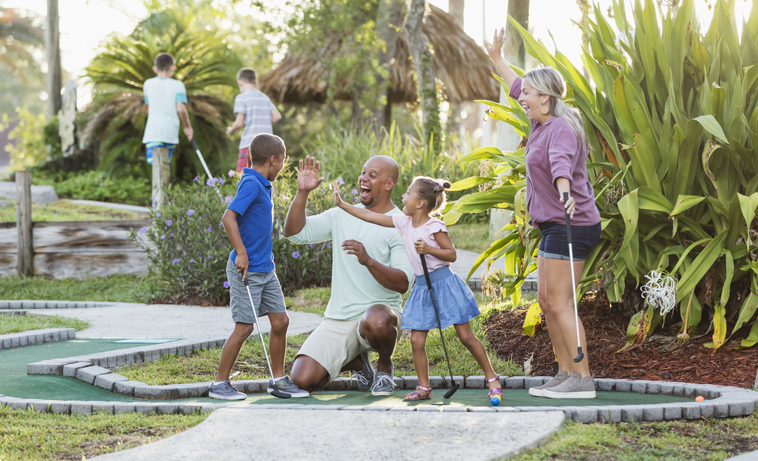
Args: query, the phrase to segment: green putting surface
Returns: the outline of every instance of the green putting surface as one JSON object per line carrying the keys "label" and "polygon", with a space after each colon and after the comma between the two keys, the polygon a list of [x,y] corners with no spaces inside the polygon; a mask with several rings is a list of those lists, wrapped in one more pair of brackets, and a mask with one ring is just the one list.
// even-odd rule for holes
{"label": "green putting surface", "polygon": [[[446,389],[434,389],[430,400],[418,401],[403,401],[403,396],[411,390],[396,390],[392,396],[376,397],[367,392],[343,391],[314,392],[310,398],[282,399],[266,394],[251,394],[241,403],[250,405],[263,404],[314,404],[364,406],[417,406],[422,405],[445,406],[491,406],[487,396],[489,391],[482,389],[460,389],[449,399],[443,399]],[[598,391],[596,399],[552,399],[530,396],[527,389],[504,389],[504,396],[499,407],[532,406],[584,406],[629,405],[686,402],[692,402],[692,399],[664,395]]]}

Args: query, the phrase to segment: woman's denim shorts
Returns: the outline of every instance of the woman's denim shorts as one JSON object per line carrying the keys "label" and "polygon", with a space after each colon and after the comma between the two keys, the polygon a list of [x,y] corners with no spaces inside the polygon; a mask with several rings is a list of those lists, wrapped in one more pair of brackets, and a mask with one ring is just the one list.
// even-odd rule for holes
{"label": "woman's denim shorts", "polygon": [[[545,222],[538,225],[542,233],[542,237],[539,248],[539,256],[549,259],[554,259],[569,260],[569,250],[565,224]],[[598,243],[601,233],[601,223],[588,226],[581,226],[571,225],[573,260],[586,260],[590,253]]]}

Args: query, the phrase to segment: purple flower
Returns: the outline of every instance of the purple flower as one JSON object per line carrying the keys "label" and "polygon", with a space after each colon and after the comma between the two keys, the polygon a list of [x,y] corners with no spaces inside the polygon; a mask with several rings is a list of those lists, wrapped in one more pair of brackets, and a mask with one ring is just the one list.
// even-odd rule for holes
{"label": "purple flower", "polygon": [[300,255],[299,252],[296,251],[292,253],[292,257],[296,259],[299,258]]}
{"label": "purple flower", "polygon": [[217,179],[215,178],[211,178],[207,180],[206,183],[207,186],[214,186],[217,181]]}
{"label": "purple flower", "polygon": [[183,225],[181,225],[181,228],[183,229],[186,227]]}
{"label": "purple flower", "polygon": [[167,220],[166,224],[168,225],[166,226],[171,226],[172,224],[172,220]]}
{"label": "purple flower", "polygon": [[157,204],[157,202],[153,201],[151,205],[154,209],[155,208]]}
{"label": "purple flower", "polygon": [[209,226],[205,231],[207,233],[211,232],[212,230],[213,229]]}
{"label": "purple flower", "polygon": [[199,220],[202,220],[203,218],[203,216],[199,216]]}
{"label": "purple flower", "polygon": [[157,215],[157,217],[161,217],[161,213],[157,213],[156,217]]}
{"label": "purple flower", "polygon": [[344,185],[344,181],[342,177],[341,176],[337,178],[337,181],[340,186],[343,185]]}
{"label": "purple flower", "polygon": [[180,259],[178,258],[173,260],[173,264],[176,264],[180,262]]}
{"label": "purple flower", "polygon": [[147,227],[145,227],[141,228],[138,232],[140,234],[142,234],[146,232],[147,231]]}
{"label": "purple flower", "polygon": [[356,204],[359,200],[358,197],[354,197],[353,200]]}
{"label": "purple flower", "polygon": [[231,177],[233,177],[235,175],[235,171],[233,170],[229,170],[228,172],[228,176]]}
{"label": "purple flower", "polygon": [[191,257],[190,263],[192,263],[197,262],[192,258]]}
{"label": "purple flower", "polygon": [[191,209],[187,211],[187,215],[190,216],[192,216],[195,212],[195,210]]}
{"label": "purple flower", "polygon": [[229,288],[229,282],[227,281],[226,280],[223,284],[224,288],[227,289]]}
{"label": "purple flower", "polygon": [[351,190],[352,195],[358,195],[358,191],[356,189],[352,189],[352,192]]}
{"label": "purple flower", "polygon": [[313,246],[312,242],[311,244],[308,244],[308,245],[311,249]]}
{"label": "purple flower", "polygon": [[207,257],[210,258],[211,258],[211,254],[208,254]]}
{"label": "purple flower", "polygon": [[198,181],[199,181],[199,177],[197,175],[193,180],[193,182]]}
{"label": "purple flower", "polygon": [[165,235],[161,235],[160,239],[163,240],[161,239],[165,239]]}
{"label": "purple flower", "polygon": [[226,204],[230,204],[230,203],[232,200],[232,196],[227,196],[224,200]]}
{"label": "purple flower", "polygon": [[174,236],[174,233],[170,233],[168,237],[170,238]]}
{"label": "purple flower", "polygon": [[219,183],[223,185],[224,183],[224,179],[221,177],[219,177],[218,180]]}

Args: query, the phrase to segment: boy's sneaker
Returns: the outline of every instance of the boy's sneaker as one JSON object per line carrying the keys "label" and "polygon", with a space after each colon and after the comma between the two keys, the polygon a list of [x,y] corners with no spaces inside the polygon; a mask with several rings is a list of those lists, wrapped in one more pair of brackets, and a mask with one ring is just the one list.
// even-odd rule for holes
{"label": "boy's sneaker", "polygon": [[395,384],[390,374],[385,373],[377,371],[375,374],[371,391],[373,396],[388,396],[392,395],[394,390]]}
{"label": "boy's sneaker", "polygon": [[285,376],[285,377],[276,380],[270,379],[268,383],[267,392],[271,394],[274,389],[274,385],[279,391],[289,394],[293,398],[300,398],[309,397],[310,393],[306,391],[300,389],[292,382],[290,378]]}
{"label": "boy's sneaker", "polygon": [[374,379],[374,370],[370,363],[368,351],[360,355],[363,362],[363,371],[353,371],[353,375],[354,375],[357,381],[357,386],[359,391],[365,392],[370,390],[372,386]]}
{"label": "boy's sneaker", "polygon": [[230,381],[225,381],[220,384],[212,383],[209,390],[209,397],[211,398],[225,400],[244,400],[248,396],[244,393],[240,392],[235,388],[231,385]]}

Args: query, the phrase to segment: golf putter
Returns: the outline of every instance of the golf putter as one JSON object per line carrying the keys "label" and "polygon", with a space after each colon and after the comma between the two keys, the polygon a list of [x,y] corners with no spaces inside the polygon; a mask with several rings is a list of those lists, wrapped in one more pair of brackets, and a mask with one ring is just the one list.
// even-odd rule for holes
{"label": "golf putter", "polygon": [[[260,325],[258,321],[258,317],[256,309],[254,305],[249,287],[247,277],[244,282],[254,314],[255,329],[258,331],[258,335],[261,341],[262,347],[263,345],[264,356],[266,359],[272,382],[274,382],[274,377],[272,369],[266,348]],[[289,398],[292,396],[289,394],[278,390],[275,385],[271,393],[271,394],[279,398]]]}
{"label": "golf putter", "polygon": [[[576,296],[576,288],[573,260],[573,254],[571,230],[570,221],[570,217],[567,210],[564,208],[566,223],[566,229],[569,252],[569,256],[573,295],[573,299],[575,314],[575,320],[577,339],[577,354],[573,361],[577,363],[582,361],[584,357],[580,341],[579,321],[578,314],[578,308]],[[564,204],[568,201],[568,193],[563,192]]]}
{"label": "golf putter", "polygon": [[441,326],[441,322],[438,308],[437,307],[432,290],[432,286],[426,262],[425,255],[421,254],[421,261],[423,268],[426,282],[428,287],[434,310],[436,315],[439,331],[444,353],[449,371],[452,385],[450,389],[445,393],[444,398],[447,399],[451,398],[454,393],[459,389],[459,385],[454,379],[442,331]]}
{"label": "golf putter", "polygon": [[[207,175],[208,179],[213,178],[206,163],[202,154],[193,136],[191,143]],[[216,191],[219,196],[223,201],[223,199],[220,192],[214,182],[214,187]]]}

